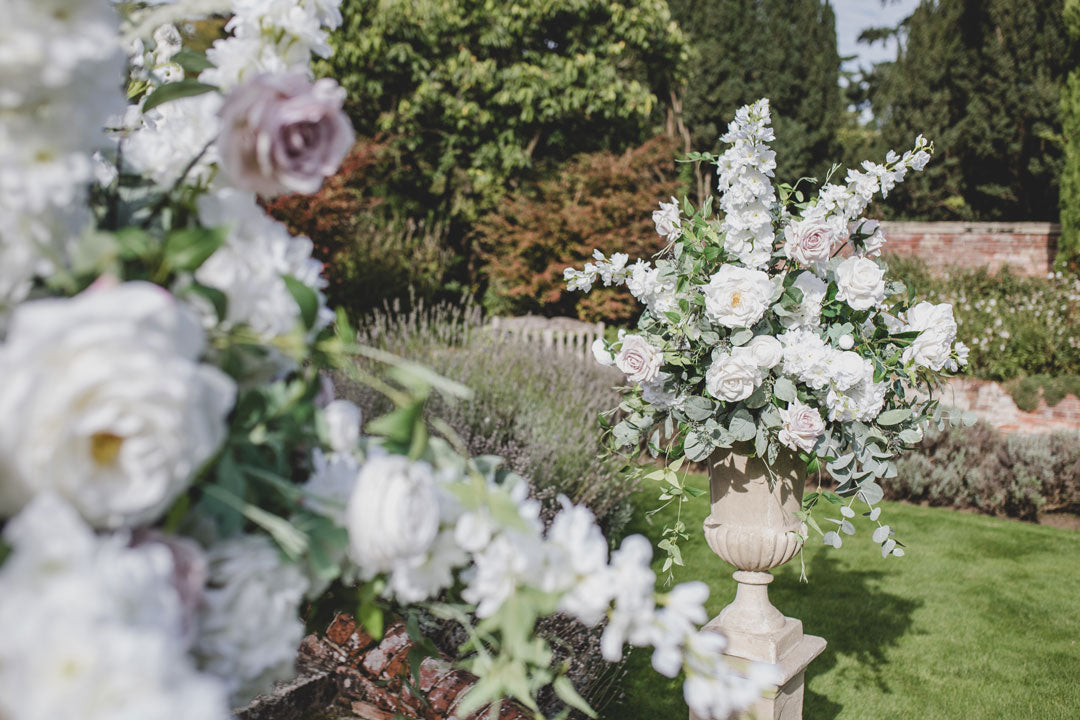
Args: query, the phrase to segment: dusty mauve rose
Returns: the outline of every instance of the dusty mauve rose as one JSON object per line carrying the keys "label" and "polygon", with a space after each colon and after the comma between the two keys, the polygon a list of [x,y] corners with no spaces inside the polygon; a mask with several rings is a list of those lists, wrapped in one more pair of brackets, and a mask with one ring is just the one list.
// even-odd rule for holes
{"label": "dusty mauve rose", "polygon": [[819,272],[823,270],[830,257],[833,245],[836,239],[836,231],[831,226],[809,220],[792,223],[784,229],[785,243],[784,250],[786,255],[807,267]]}
{"label": "dusty mauve rose", "polygon": [[622,348],[615,358],[615,366],[627,375],[628,382],[647,382],[653,380],[657,375],[662,364],[662,354],[646,340],[638,335],[625,335],[622,341]]}
{"label": "dusty mauve rose", "polygon": [[302,72],[285,75],[261,75],[236,88],[226,99],[220,111],[224,126],[218,143],[224,169],[235,183],[264,197],[293,192],[310,194],[318,191],[325,178],[336,172],[354,140],[354,132],[342,108],[346,92],[333,80],[324,78],[312,83]]}

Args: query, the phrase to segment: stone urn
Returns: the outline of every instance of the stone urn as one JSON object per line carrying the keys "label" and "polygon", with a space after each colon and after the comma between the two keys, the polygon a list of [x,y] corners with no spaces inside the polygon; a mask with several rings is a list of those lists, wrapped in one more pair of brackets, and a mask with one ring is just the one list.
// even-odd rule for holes
{"label": "stone urn", "polygon": [[760,661],[778,665],[781,677],[778,685],[752,708],[747,716],[756,720],[801,720],[805,668],[827,645],[822,638],[803,634],[801,621],[784,615],[768,601],[768,584],[774,579],[770,571],[793,558],[802,547],[805,528],[795,514],[800,509],[805,482],[805,467],[788,449],[782,449],[771,469],[771,475],[762,459],[749,458],[726,451],[715,453],[709,460],[711,511],[704,524],[704,532],[710,549],[737,569],[732,575],[738,584],[735,600],[705,627],[721,633],[729,640],[725,653],[730,659]]}

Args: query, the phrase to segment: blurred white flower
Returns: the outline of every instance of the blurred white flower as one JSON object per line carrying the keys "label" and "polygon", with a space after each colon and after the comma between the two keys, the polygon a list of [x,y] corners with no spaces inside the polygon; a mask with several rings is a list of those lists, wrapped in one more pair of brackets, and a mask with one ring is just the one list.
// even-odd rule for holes
{"label": "blurred white flower", "polygon": [[296,652],[303,637],[304,627],[299,617],[301,603],[309,584],[297,565],[284,561],[277,547],[263,535],[245,535],[220,542],[208,550],[209,579],[193,651],[203,669],[222,679],[228,688],[232,705],[238,706],[270,688],[273,682],[290,678],[293,674]]}
{"label": "blurred white flower", "polygon": [[11,515],[37,493],[48,489],[66,497],[94,527],[130,526],[156,520],[218,449],[226,434],[226,417],[233,405],[236,384],[217,368],[198,362],[206,341],[195,317],[160,286],[134,281],[110,288],[90,289],[73,298],[37,300],[23,304],[14,312],[7,341],[0,349],[0,373],[5,379],[5,391],[0,397],[0,514]]}

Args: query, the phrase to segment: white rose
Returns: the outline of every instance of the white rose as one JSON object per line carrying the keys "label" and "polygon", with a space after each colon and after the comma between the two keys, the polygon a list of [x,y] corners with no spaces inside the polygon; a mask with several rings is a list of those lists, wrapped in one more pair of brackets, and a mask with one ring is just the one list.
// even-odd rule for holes
{"label": "white rose", "polygon": [[652,217],[657,233],[662,237],[669,241],[675,240],[678,235],[680,228],[680,217],[677,198],[671,197],[671,203],[659,203],[660,209],[652,212]]}
{"label": "white rose", "polygon": [[6,344],[0,347],[0,377],[4,377],[4,392],[0,394],[0,516],[10,516],[40,491],[53,491],[68,499],[93,526],[110,528],[154,522],[187,486],[193,474],[213,456],[226,436],[226,417],[237,393],[234,382],[217,368],[197,362],[206,341],[195,317],[170,294],[154,284],[135,282],[104,289],[91,289],[71,299],[47,299],[25,303],[14,312]]}
{"label": "white rose", "polygon": [[866,310],[880,303],[885,297],[884,269],[865,257],[850,257],[841,262],[836,269],[836,280],[838,288],[837,298],[844,301],[855,310]]}
{"label": "white rose", "polygon": [[873,367],[870,361],[851,351],[834,351],[830,353],[828,362],[831,380],[839,390],[846,390],[858,383],[868,378],[872,381]]}
{"label": "white rose", "polygon": [[774,286],[768,275],[761,271],[725,264],[711,278],[709,282],[703,289],[705,300],[705,312],[711,321],[729,328],[744,328],[752,326],[763,316],[774,293]]}
{"label": "white rose", "polygon": [[614,359],[616,367],[627,375],[628,382],[647,382],[653,380],[658,374],[663,361],[662,353],[641,336],[634,334],[623,336],[621,349]]}
{"label": "white rose", "polygon": [[360,437],[360,430],[362,422],[362,414],[359,408],[353,403],[347,400],[338,399],[331,402],[323,410],[328,429],[329,443],[332,450],[337,453],[352,453],[356,450]]}
{"label": "white rose", "polygon": [[935,371],[940,371],[949,359],[957,328],[951,304],[943,303],[937,305],[927,302],[920,302],[906,312],[907,323],[904,329],[909,331],[916,330],[921,332],[904,351],[902,358],[905,364],[912,362]]}
{"label": "white rose", "polygon": [[614,363],[614,357],[607,348],[602,338],[598,338],[591,344],[591,351],[597,363],[604,366],[612,366]]}
{"label": "white rose", "polygon": [[779,441],[786,446],[794,450],[811,451],[819,438],[825,432],[825,424],[818,410],[802,403],[795,399],[787,407],[779,410],[782,422],[782,428],[778,434]]}
{"label": "white rose", "polygon": [[706,373],[706,387],[709,393],[718,399],[728,402],[735,402],[743,400],[750,396],[762,381],[761,370],[751,351],[744,347],[736,347],[729,353],[724,353],[715,358]]}
{"label": "white rose", "polygon": [[381,455],[369,459],[361,469],[347,507],[346,518],[352,558],[366,577],[393,570],[398,564],[415,560],[425,555],[438,534],[440,523],[440,511],[434,472],[428,463],[411,461],[407,457],[396,455]]}
{"label": "white rose", "polygon": [[766,335],[760,335],[754,337],[746,346],[752,355],[759,367],[766,370],[775,367],[783,358],[783,348],[780,342],[776,338]]}
{"label": "white rose", "polygon": [[833,245],[837,237],[835,228],[827,224],[811,220],[790,223],[784,230],[785,240],[784,251],[786,256],[809,268],[821,271],[830,259]]}
{"label": "white rose", "polygon": [[209,580],[193,651],[203,669],[223,679],[228,686],[234,707],[269,689],[273,682],[292,677],[297,649],[304,635],[304,624],[299,620],[300,605],[309,583],[296,565],[283,561],[277,547],[263,535],[246,535],[224,541],[210,548],[207,554],[209,565]]}

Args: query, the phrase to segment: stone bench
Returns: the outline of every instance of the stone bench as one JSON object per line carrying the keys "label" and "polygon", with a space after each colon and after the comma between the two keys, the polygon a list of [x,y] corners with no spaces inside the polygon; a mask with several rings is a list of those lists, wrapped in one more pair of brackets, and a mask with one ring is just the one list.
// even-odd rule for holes
{"label": "stone bench", "polygon": [[604,337],[604,322],[589,323],[566,317],[547,318],[539,316],[528,315],[519,317],[493,317],[486,329],[497,339],[532,344],[540,346],[546,349],[577,356],[583,359],[591,358],[590,348],[596,339]]}

